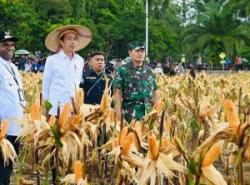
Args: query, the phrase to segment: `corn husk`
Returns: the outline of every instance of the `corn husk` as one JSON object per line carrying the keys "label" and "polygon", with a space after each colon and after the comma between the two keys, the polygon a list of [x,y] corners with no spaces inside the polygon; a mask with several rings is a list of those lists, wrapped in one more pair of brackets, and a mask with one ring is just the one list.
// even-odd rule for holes
{"label": "corn husk", "polygon": [[8,126],[8,119],[7,121],[6,119],[2,121],[0,127],[1,128],[0,131],[0,148],[1,152],[0,152],[2,155],[4,161],[4,165],[7,165],[9,162],[10,159],[14,164],[16,157],[17,159],[17,155],[15,150],[13,146],[10,142],[10,141],[4,138],[7,132]]}
{"label": "corn husk", "polygon": [[154,185],[156,181],[156,176],[160,177],[161,174],[165,177],[171,182],[172,178],[175,177],[176,177],[175,172],[175,171],[184,172],[184,167],[178,163],[174,161],[172,155],[167,155],[160,153],[158,159],[155,161],[154,159],[153,161],[149,158],[144,160],[144,164],[142,170],[142,172],[138,171],[139,178],[138,179],[139,185],[144,185],[148,182],[150,182],[150,184]]}
{"label": "corn husk", "polygon": [[16,158],[17,160],[17,155],[15,150],[13,146],[10,142],[10,141],[4,138],[4,140],[3,138],[0,142],[0,148],[2,156],[4,161],[4,165],[8,165],[9,164],[9,160],[11,160],[14,164],[15,160]]}
{"label": "corn husk", "polygon": [[162,112],[165,108],[166,106],[163,100],[164,99],[159,99],[161,100],[158,100],[154,107],[154,109],[157,110],[155,111],[159,113]]}
{"label": "corn husk", "polygon": [[165,123],[165,125],[166,129],[165,129],[169,135],[171,132],[171,117],[167,116]]}
{"label": "corn husk", "polygon": [[53,114],[49,119],[48,123],[50,123],[48,124],[52,126],[55,125],[56,122],[56,118]]}
{"label": "corn husk", "polygon": [[227,185],[227,184],[220,172],[216,170],[216,168],[212,165],[211,165],[207,167],[202,167],[202,176],[206,178],[203,178],[203,182],[200,183],[209,184],[205,182],[207,182],[211,183],[213,185]]}

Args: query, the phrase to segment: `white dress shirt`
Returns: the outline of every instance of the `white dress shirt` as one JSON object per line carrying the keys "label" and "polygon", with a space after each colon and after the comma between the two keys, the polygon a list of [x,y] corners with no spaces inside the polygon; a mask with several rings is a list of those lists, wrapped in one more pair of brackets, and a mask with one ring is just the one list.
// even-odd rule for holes
{"label": "white dress shirt", "polygon": [[49,114],[53,115],[57,115],[57,108],[60,101],[61,108],[66,102],[71,102],[70,98],[75,96],[75,93],[79,86],[82,76],[83,69],[84,63],[83,58],[76,54],[74,54],[71,60],[62,50],[58,53],[48,57],[46,61],[43,77],[42,93],[44,99],[49,101],[53,106],[49,113]]}
{"label": "white dress shirt", "polygon": [[16,136],[20,135],[20,126],[18,123],[18,119],[22,118],[23,116],[23,108],[25,105],[24,97],[23,95],[21,77],[16,66],[12,63],[9,61],[7,61],[0,57],[0,121],[4,119],[8,119],[9,123],[8,129],[7,131],[7,135]]}

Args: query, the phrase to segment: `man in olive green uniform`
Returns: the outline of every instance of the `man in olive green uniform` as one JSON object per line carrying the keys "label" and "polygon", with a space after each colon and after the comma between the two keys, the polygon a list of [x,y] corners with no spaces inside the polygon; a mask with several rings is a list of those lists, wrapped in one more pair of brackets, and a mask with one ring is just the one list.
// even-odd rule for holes
{"label": "man in olive green uniform", "polygon": [[145,55],[144,45],[138,42],[134,42],[129,45],[129,54],[130,58],[128,59],[126,64],[120,67],[116,70],[116,74],[113,83],[114,92],[115,96],[115,108],[116,112],[117,120],[121,120],[121,112],[123,109],[125,119],[129,122],[133,119],[140,120],[144,115],[150,111],[157,100],[157,86],[155,78],[151,68],[144,63]]}

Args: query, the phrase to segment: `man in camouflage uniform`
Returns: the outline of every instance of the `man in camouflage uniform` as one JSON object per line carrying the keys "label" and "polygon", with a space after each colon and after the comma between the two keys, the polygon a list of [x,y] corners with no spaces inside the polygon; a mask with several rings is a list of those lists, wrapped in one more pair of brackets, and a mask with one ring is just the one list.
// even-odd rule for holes
{"label": "man in camouflage uniform", "polygon": [[134,42],[129,45],[129,53],[130,57],[125,65],[122,66],[117,69],[114,81],[113,80],[113,85],[115,97],[115,108],[117,117],[117,121],[121,119],[121,110],[123,110],[125,119],[129,122],[133,119],[139,120],[147,113],[151,110],[153,106],[157,99],[157,87],[155,78],[151,68],[144,63],[145,55],[144,45],[138,42]]}

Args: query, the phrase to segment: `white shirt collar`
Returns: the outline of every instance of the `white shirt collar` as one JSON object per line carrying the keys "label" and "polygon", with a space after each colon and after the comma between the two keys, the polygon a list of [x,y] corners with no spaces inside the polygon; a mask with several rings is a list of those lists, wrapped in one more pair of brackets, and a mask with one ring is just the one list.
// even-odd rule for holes
{"label": "white shirt collar", "polygon": [[0,62],[5,65],[8,65],[9,66],[11,62],[6,60],[0,56]]}
{"label": "white shirt collar", "polygon": [[[63,50],[62,48],[58,54],[60,54],[58,55],[65,59],[68,58],[69,60],[69,56],[65,54],[65,52]],[[73,60],[75,58],[76,54],[74,53],[73,52],[73,56],[71,60]]]}

